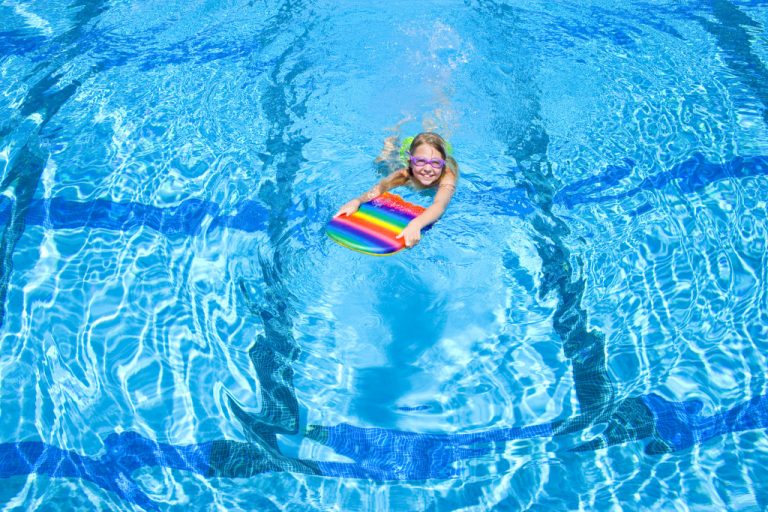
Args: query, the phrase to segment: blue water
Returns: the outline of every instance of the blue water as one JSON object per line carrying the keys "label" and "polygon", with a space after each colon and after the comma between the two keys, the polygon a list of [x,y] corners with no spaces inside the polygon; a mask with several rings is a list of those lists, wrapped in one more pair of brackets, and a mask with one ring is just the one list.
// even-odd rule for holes
{"label": "blue water", "polygon": [[[768,509],[768,485],[761,476],[768,461],[768,290],[766,279],[768,248],[768,2],[712,0],[704,2],[359,2],[161,2],[4,0],[0,5],[0,497],[4,510],[461,510]],[[416,248],[389,258],[370,258],[338,247],[324,235],[324,225],[339,206],[376,183],[383,167],[374,161],[387,137],[405,137],[431,128],[451,140],[462,176],[448,212]],[[405,189],[405,199],[428,205],[429,198]]]}

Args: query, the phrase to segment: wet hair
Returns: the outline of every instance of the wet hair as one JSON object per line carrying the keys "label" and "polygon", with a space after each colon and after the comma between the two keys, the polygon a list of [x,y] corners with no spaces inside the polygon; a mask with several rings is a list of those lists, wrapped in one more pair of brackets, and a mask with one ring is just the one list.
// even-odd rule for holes
{"label": "wet hair", "polygon": [[[415,187],[420,188],[432,188],[439,185],[445,175],[446,169],[450,171],[458,181],[458,165],[455,159],[450,155],[448,150],[449,146],[447,142],[438,134],[431,132],[422,132],[413,138],[408,151],[411,155],[419,146],[426,144],[434,148],[440,153],[442,158],[447,163],[441,174],[439,179],[429,187],[422,187],[419,183],[412,180]],[[412,165],[409,159],[407,170],[409,176],[413,177]]]}

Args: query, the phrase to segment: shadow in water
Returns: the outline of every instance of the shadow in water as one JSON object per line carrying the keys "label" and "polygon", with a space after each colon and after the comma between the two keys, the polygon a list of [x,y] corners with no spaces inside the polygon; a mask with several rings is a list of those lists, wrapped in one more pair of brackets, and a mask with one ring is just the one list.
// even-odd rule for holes
{"label": "shadow in water", "polygon": [[384,427],[394,427],[397,423],[399,406],[398,402],[418,385],[418,378],[422,371],[416,363],[423,352],[438,341],[447,319],[438,297],[432,290],[430,284],[411,269],[395,261],[382,264],[375,288],[378,302],[372,307],[382,322],[381,328],[364,334],[368,339],[386,344],[384,347],[386,366],[356,369],[354,386],[355,398],[351,405],[351,412],[363,422]]}

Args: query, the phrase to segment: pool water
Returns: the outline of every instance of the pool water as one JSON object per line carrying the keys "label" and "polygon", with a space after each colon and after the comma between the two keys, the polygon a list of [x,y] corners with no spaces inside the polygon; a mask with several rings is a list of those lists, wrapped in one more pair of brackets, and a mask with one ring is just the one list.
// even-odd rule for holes
{"label": "pool water", "polygon": [[[244,1],[164,2],[105,0],[2,1],[0,10],[0,500],[4,510],[575,510],[767,510],[768,418],[768,220],[768,1],[646,2],[499,2],[484,0],[417,2]],[[370,258],[335,245],[323,230],[339,206],[372,186],[389,168],[376,160],[387,137],[405,138],[426,129],[449,138],[460,166],[459,187],[447,212],[415,248],[387,258]],[[426,207],[431,197],[403,188],[403,198]]]}

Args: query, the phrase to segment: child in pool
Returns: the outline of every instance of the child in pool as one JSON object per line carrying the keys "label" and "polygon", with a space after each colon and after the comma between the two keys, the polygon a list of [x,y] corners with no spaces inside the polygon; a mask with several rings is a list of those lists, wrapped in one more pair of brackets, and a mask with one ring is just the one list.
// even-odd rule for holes
{"label": "child in pool", "polygon": [[431,132],[424,132],[414,137],[405,155],[408,160],[408,166],[395,171],[383,179],[369,191],[343,205],[336,214],[351,215],[359,209],[360,205],[396,187],[410,185],[417,189],[436,189],[433,203],[421,214],[413,219],[397,237],[404,239],[406,247],[411,248],[420,242],[422,229],[438,220],[446,209],[455,191],[458,177],[458,165],[454,159],[448,155],[447,144],[441,136]]}

